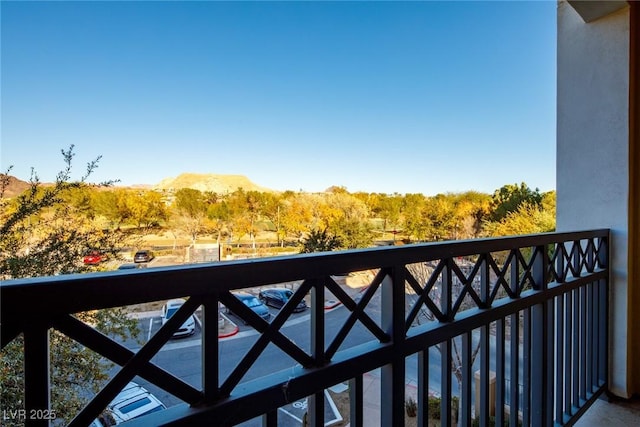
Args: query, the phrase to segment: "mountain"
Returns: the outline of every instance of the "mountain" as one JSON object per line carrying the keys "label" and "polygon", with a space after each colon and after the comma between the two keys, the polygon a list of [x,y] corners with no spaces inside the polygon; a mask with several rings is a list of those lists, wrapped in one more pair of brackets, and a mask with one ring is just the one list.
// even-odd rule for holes
{"label": "mountain", "polygon": [[[20,194],[24,191],[30,187],[30,183],[9,175],[8,178],[8,185],[5,187],[3,197],[14,197]],[[4,178],[7,175],[2,174]]]}
{"label": "mountain", "polygon": [[192,188],[203,192],[207,191],[224,194],[233,192],[240,188],[247,191],[258,191],[263,192],[272,190],[259,186],[251,181],[246,176],[240,175],[200,174],[189,173],[184,173],[174,178],[165,178],[153,188],[160,190],[177,190],[183,188]]}

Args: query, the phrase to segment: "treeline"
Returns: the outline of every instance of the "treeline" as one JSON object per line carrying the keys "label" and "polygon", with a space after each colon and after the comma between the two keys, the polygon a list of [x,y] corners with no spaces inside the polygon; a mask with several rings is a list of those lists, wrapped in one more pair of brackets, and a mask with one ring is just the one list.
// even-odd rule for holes
{"label": "treeline", "polygon": [[491,195],[472,191],[428,196],[417,194],[350,193],[344,187],[332,187],[323,193],[307,193],[287,191],[280,193],[237,190],[229,194],[220,194],[189,189],[181,189],[174,192],[85,186],[69,190],[64,196],[67,204],[74,207],[74,212],[98,224],[100,229],[127,230],[141,234],[153,231],[164,230],[195,242],[200,237],[207,236],[223,241],[255,241],[261,236],[267,235],[281,244],[286,241],[304,242],[308,238],[320,239],[319,247],[331,240],[328,249],[340,248],[345,249],[371,246],[376,240],[394,240],[408,242],[434,241],[544,232],[555,230],[555,191],[542,193],[538,189],[532,190],[525,183],[505,185]]}

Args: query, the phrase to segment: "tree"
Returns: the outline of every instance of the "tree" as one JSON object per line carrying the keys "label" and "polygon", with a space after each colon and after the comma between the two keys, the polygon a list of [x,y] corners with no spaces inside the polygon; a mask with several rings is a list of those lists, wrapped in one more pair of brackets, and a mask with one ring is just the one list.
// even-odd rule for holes
{"label": "tree", "polygon": [[424,240],[428,237],[429,231],[429,225],[422,219],[426,208],[427,201],[425,196],[421,194],[406,194],[403,201],[402,210],[402,225],[404,232],[409,239]]}
{"label": "tree", "polygon": [[222,200],[207,205],[207,217],[211,225],[212,230],[217,233],[217,242],[220,243],[224,232],[230,230],[230,220],[231,216],[226,201]]}
{"label": "tree", "polygon": [[491,196],[487,194],[473,191],[468,191],[463,193],[456,195],[454,203],[455,221],[454,238],[458,238],[465,239],[478,237],[482,231],[482,227],[484,220],[489,213],[489,209],[491,201]]}
{"label": "tree", "polygon": [[306,194],[289,194],[284,196],[280,218],[280,224],[285,236],[292,236],[297,239],[301,239],[305,232],[310,228],[314,219],[312,206]]}
{"label": "tree", "polygon": [[132,224],[139,228],[144,228],[148,229],[158,225],[162,221],[166,220],[168,216],[166,207],[162,199],[161,194],[155,191],[144,191],[140,192],[129,192],[129,196],[127,200]]}
{"label": "tree", "polygon": [[341,244],[341,248],[346,249],[350,249],[370,247],[372,244],[373,238],[373,234],[369,225],[366,221],[361,220],[357,218],[343,218],[332,225],[332,229],[337,237],[339,238]]}
{"label": "tree", "polygon": [[555,230],[555,210],[551,211],[547,211],[541,206],[532,205],[528,203],[524,203],[514,212],[510,212],[507,216],[496,222],[487,223],[485,227],[487,233],[491,236],[503,236],[512,235],[531,234],[547,232],[551,232]]}
{"label": "tree", "polygon": [[[115,256],[121,237],[118,233],[96,229],[88,217],[80,212],[78,207],[67,202],[72,193],[91,189],[86,180],[97,166],[99,158],[88,164],[86,173],[77,181],[71,181],[71,163],[74,155],[72,146],[67,150],[61,150],[66,167],[57,176],[54,185],[46,186],[41,184],[36,174],[32,173],[29,189],[14,199],[4,198],[11,168],[5,173],[0,175],[0,276],[6,279],[84,272],[88,269],[82,262],[82,253],[90,247]],[[52,408],[59,419],[69,422],[87,401],[87,390],[97,393],[107,378],[111,365],[100,356],[65,336],[54,331],[50,334],[51,394]],[[0,380],[0,395],[3,408],[24,409],[24,398],[23,340],[20,335],[1,350],[2,362]],[[123,309],[110,309],[79,313],[75,316],[111,336],[120,336],[125,339],[138,333],[135,321],[128,319]],[[3,420],[8,425],[12,425],[12,420]]]}
{"label": "tree", "polygon": [[301,253],[307,253],[329,251],[340,248],[342,244],[339,237],[333,235],[325,229],[323,230],[312,230],[309,234],[303,241]]}
{"label": "tree", "polygon": [[379,196],[377,207],[375,214],[383,220],[383,234],[390,228],[394,230],[398,229],[402,207],[402,196],[395,194],[391,196],[383,195]]}
{"label": "tree", "polygon": [[175,199],[173,204],[174,212],[172,219],[172,227],[186,233],[190,238],[193,244],[196,242],[198,235],[206,230],[206,221],[207,206],[204,201],[202,193],[198,190],[187,188],[181,188],[175,194]]}
{"label": "tree", "polygon": [[277,243],[279,246],[283,241],[285,236],[281,221],[281,212],[283,207],[282,203],[283,203],[282,197],[276,194],[264,192],[266,193],[262,193],[262,202],[261,211],[264,216],[272,223],[275,228]]}
{"label": "tree", "polygon": [[537,188],[532,191],[524,182],[519,185],[515,184],[508,184],[495,191],[492,197],[491,206],[491,221],[499,221],[505,217],[511,212],[517,211],[521,204],[527,203],[533,206],[538,206],[542,200],[542,196]]}

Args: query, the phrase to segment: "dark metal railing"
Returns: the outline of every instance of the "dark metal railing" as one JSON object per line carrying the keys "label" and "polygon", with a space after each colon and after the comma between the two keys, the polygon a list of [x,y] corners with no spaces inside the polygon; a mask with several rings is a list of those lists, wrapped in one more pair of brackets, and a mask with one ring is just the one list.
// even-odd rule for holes
{"label": "dark metal railing", "polygon": [[[69,425],[89,425],[128,382],[137,375],[186,403],[129,422],[133,425],[234,425],[260,416],[265,426],[278,426],[278,408],[308,397],[308,421],[311,426],[324,425],[324,389],[348,381],[351,402],[350,425],[365,426],[363,379],[366,373],[380,368],[380,393],[385,403],[379,406],[379,425],[404,426],[407,358],[417,354],[417,424],[426,426],[429,415],[430,363],[438,359],[440,378],[434,387],[439,390],[441,425],[452,425],[459,416],[458,425],[471,425],[474,418],[485,427],[494,416],[496,425],[571,425],[607,387],[609,230],[587,231],[413,245],[196,265],[6,281],[1,284],[1,331],[2,347],[22,334],[24,338],[25,406],[27,412],[50,408],[49,333],[53,328],[122,367]],[[187,296],[187,303],[136,353],[72,316],[83,311],[123,306]],[[186,319],[202,306],[202,388],[196,388],[150,361]],[[218,332],[219,302],[224,304],[258,332],[258,339],[227,376],[221,375]],[[293,281],[300,283],[291,299],[269,324],[234,297],[230,291]],[[310,293],[310,348],[303,348],[283,334],[281,329],[300,300]],[[268,345],[276,345],[296,366],[251,380],[242,381]],[[324,301],[329,292],[351,313],[332,339],[328,339]],[[350,297],[336,281],[333,275],[372,270],[372,281],[356,300]],[[346,347],[345,340],[356,323],[371,333],[370,341]],[[27,419],[27,425],[48,425],[47,419]],[[368,307],[378,298],[380,315],[373,315]]]}

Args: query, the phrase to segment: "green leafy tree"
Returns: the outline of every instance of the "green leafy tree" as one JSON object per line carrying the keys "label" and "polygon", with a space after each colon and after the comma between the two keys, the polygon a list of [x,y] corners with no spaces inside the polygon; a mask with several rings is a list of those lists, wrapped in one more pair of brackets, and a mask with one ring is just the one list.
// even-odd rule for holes
{"label": "green leafy tree", "polygon": [[343,245],[339,237],[330,233],[325,229],[323,230],[314,230],[310,231],[307,237],[303,240],[302,245],[301,253],[306,253],[330,251],[338,249]]}
{"label": "green leafy tree", "polygon": [[340,247],[346,249],[350,249],[370,247],[372,244],[373,238],[373,234],[368,222],[355,218],[348,219],[344,218],[333,224],[333,229],[341,244]]}
{"label": "green leafy tree", "polygon": [[526,203],[533,206],[538,206],[542,201],[542,196],[537,188],[533,191],[524,182],[519,185],[515,184],[508,184],[495,191],[492,197],[491,206],[491,212],[490,221],[499,221],[505,217],[511,212],[517,211],[521,204]]}
{"label": "green leafy tree", "polygon": [[[32,173],[29,189],[12,200],[4,197],[8,182],[10,169],[0,176],[0,275],[4,279],[32,277],[84,272],[89,268],[82,264],[82,254],[88,248],[94,248],[106,253],[116,254],[120,238],[119,234],[100,231],[94,227],[88,218],[77,205],[67,203],[69,198],[77,196],[72,194],[91,187],[86,180],[97,166],[99,158],[88,164],[86,174],[79,180],[71,181],[71,165],[74,154],[72,145],[68,150],[61,150],[66,167],[57,176],[53,185],[45,186],[41,184],[36,174]],[[96,393],[108,378],[108,371],[112,366],[100,356],[59,333],[54,331],[50,335],[51,397],[52,407],[60,421],[69,422],[86,403],[89,390]],[[23,340],[21,335],[1,349],[0,382],[0,398],[2,408],[24,409],[24,383]],[[136,322],[129,319],[122,308],[79,313],[74,315],[110,336],[119,336],[126,338],[137,334]],[[11,420],[3,420],[4,425],[20,425]]]}

